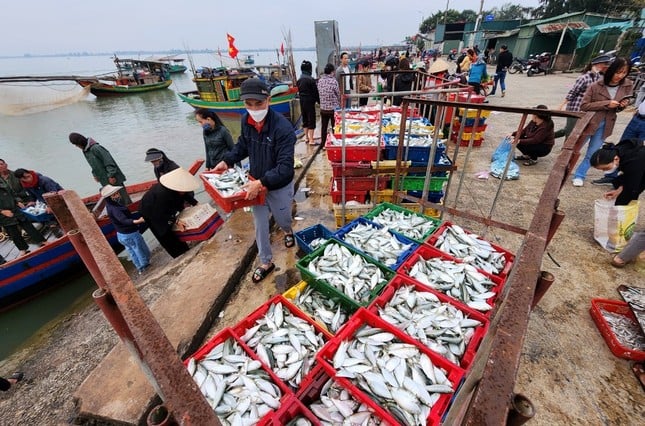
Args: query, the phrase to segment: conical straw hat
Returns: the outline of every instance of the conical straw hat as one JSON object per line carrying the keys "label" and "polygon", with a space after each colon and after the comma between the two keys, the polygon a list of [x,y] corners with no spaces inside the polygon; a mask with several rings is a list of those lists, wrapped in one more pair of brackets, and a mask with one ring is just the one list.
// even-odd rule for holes
{"label": "conical straw hat", "polygon": [[194,176],[184,169],[180,167],[172,171],[161,176],[160,183],[165,187],[169,189],[181,192],[188,192],[196,190],[200,186],[200,181]]}

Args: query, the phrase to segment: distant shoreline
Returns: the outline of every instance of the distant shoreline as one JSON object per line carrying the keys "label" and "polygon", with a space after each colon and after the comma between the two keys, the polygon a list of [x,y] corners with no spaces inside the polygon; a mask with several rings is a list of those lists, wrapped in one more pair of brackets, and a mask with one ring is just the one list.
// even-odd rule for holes
{"label": "distant shoreline", "polygon": [[[79,57],[102,56],[111,56],[115,55],[120,56],[143,55],[158,54],[176,55],[187,54],[188,52],[181,50],[172,49],[170,50],[141,51],[125,51],[103,52],[76,52],[45,54],[35,54],[25,53],[22,55],[0,55],[0,59],[32,58],[55,57]],[[241,53],[264,52],[272,52],[278,49],[261,48],[259,49],[248,49],[238,51]],[[209,49],[202,49],[200,50],[191,50],[190,54],[213,53],[217,53],[217,50]],[[315,51],[316,47],[301,47],[299,48],[293,48],[293,51]],[[361,46],[360,50],[370,51],[379,47],[377,46]],[[346,50],[353,51],[359,48],[343,47],[342,50]]]}

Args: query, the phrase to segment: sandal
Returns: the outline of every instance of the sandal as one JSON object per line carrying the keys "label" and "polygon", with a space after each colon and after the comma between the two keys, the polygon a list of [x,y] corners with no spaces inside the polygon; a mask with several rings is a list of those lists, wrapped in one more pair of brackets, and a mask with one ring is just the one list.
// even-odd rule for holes
{"label": "sandal", "polygon": [[515,155],[514,160],[519,161],[530,160],[532,159],[528,156],[524,155],[519,155],[521,156],[516,156]]}
{"label": "sandal", "polygon": [[645,391],[645,364],[642,362],[634,362],[631,366],[631,368],[636,377],[640,383],[644,391]]}
{"label": "sandal", "polygon": [[530,159],[522,163],[526,166],[532,166],[537,164],[539,162],[536,160]]}
{"label": "sandal", "polygon": [[610,262],[612,266],[618,268],[624,268],[627,262],[623,261],[620,257],[616,256],[614,256]]}
{"label": "sandal", "polygon": [[290,248],[294,246],[295,244],[295,239],[293,234],[286,234],[284,237],[284,243],[285,247]]}
{"label": "sandal", "polygon": [[275,265],[276,264],[272,263],[270,265],[265,268],[262,265],[257,267],[253,273],[252,277],[252,281],[255,283],[259,283],[261,281],[270,273],[275,269]]}
{"label": "sandal", "polygon": [[24,377],[24,373],[22,372],[14,372],[9,378],[9,379],[13,379],[17,383],[23,380]]}

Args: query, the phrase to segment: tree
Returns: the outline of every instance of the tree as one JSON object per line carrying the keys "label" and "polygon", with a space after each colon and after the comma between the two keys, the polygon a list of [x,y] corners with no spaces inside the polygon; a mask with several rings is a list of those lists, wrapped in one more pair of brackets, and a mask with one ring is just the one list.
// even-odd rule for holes
{"label": "tree", "polygon": [[626,18],[637,18],[640,14],[640,12],[643,7],[643,0],[540,0],[540,5],[538,8],[539,18],[548,18],[560,15],[565,13],[580,12],[584,11],[593,13],[606,14],[612,16],[623,16]]}
{"label": "tree", "polygon": [[496,20],[506,20],[527,19],[533,17],[536,9],[529,7],[523,7],[519,5],[515,5],[510,3],[506,3],[499,8],[493,8],[492,13],[495,17]]}
{"label": "tree", "polygon": [[[419,26],[419,32],[423,34],[427,34],[436,28],[437,24],[444,23],[444,14],[445,16],[445,23],[453,23],[474,22],[477,17],[477,12],[469,9],[461,11],[450,9],[446,11],[441,11],[434,14],[425,19]],[[483,16],[493,13],[490,11],[482,11]]]}

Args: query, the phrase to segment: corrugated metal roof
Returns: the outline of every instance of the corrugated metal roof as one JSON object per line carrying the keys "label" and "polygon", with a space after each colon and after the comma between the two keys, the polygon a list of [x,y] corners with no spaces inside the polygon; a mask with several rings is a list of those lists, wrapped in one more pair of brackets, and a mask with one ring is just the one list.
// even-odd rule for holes
{"label": "corrugated metal roof", "polygon": [[496,32],[488,32],[481,38],[486,39],[500,38],[509,37],[518,34],[520,30],[519,29],[508,30],[510,31]]}

